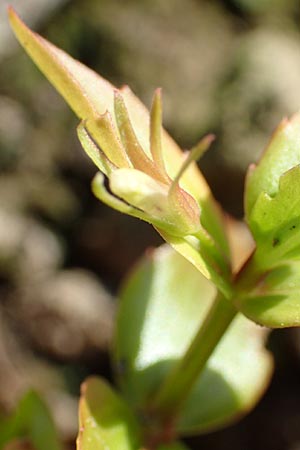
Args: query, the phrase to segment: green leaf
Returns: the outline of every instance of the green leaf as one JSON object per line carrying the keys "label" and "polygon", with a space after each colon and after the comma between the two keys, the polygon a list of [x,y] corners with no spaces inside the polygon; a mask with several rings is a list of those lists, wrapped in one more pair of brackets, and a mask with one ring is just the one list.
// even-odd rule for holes
{"label": "green leaf", "polygon": [[202,235],[202,239],[197,240],[190,236],[180,238],[167,233],[160,228],[156,228],[165,241],[172,246],[172,248],[185,258],[207,278],[213,282],[224,295],[226,297],[230,297],[231,293],[230,277],[229,268],[218,252],[211,238],[206,234]]}
{"label": "green leaf", "polygon": [[245,200],[247,221],[256,243],[256,250],[241,274],[241,281],[236,306],[247,316],[258,323],[272,327],[299,326],[299,309],[296,289],[299,270],[298,264],[291,261],[299,260],[300,250],[300,114],[296,114],[290,121],[285,120],[278,127],[267,149],[257,167],[250,169],[247,180]]}
{"label": "green leaf", "polygon": [[261,194],[265,193],[272,197],[278,192],[280,177],[288,170],[300,164],[300,113],[295,115],[289,120],[286,119],[282,121],[271,138],[270,142],[257,165],[250,166],[246,180],[245,199],[245,207],[246,217],[248,222],[253,207]]}
{"label": "green leaf", "polygon": [[77,450],[138,450],[140,447],[140,439],[138,426],[133,414],[118,394],[114,392],[107,382],[100,378],[96,377],[91,377],[83,384],[79,408],[79,434],[77,440]]}
{"label": "green leaf", "polygon": [[252,320],[262,325],[272,328],[282,328],[287,327],[300,326],[300,304],[299,300],[300,284],[300,261],[293,261],[278,267],[265,275],[257,286],[254,291],[239,298],[237,305],[240,311]]}
{"label": "green leaf", "polygon": [[[113,356],[118,380],[124,395],[137,411],[144,407],[166,375],[187,349],[211,305],[215,295],[215,287],[183,258],[166,245],[149,253],[136,268],[128,279],[121,293],[120,306],[118,315]],[[239,315],[234,322],[210,360],[196,387],[184,406],[178,424],[179,433],[205,432],[221,426],[237,418],[253,407],[264,390],[269,379],[272,367],[271,357],[264,349],[265,331]]]}
{"label": "green leaf", "polygon": [[272,197],[265,193],[260,194],[252,210],[249,220],[250,226],[257,245],[256,256],[256,261],[259,266],[268,269],[277,265],[284,260],[298,258],[300,254],[300,167],[296,166],[282,175],[279,181],[279,189],[276,195]]}
{"label": "green leaf", "polygon": [[38,394],[33,391],[29,391],[21,400],[18,405],[16,412],[9,418],[0,423],[0,449],[5,444],[11,440],[18,437],[27,437],[37,450],[62,450],[62,446],[60,442],[52,419],[47,407]]}
{"label": "green leaf", "polygon": [[[163,246],[156,250],[150,251],[132,273],[122,291],[120,297],[120,304],[117,319],[114,356],[116,367],[125,395],[136,405],[141,404],[149,394],[161,381],[165,368],[169,369],[170,361],[178,358],[186,349],[209,307],[215,291],[214,287],[203,278],[194,268],[167,246]],[[202,297],[198,302],[199,288],[202,289]]]}

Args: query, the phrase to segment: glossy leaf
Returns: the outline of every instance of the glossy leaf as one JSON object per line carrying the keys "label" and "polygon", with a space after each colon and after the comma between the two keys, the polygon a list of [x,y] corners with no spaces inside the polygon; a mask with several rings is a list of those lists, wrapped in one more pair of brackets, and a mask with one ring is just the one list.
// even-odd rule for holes
{"label": "glossy leaf", "polygon": [[282,328],[287,327],[300,326],[300,261],[293,261],[278,267],[265,275],[257,286],[254,291],[239,298],[237,303],[240,310],[248,317],[258,323],[271,328]]}
{"label": "glossy leaf", "polygon": [[91,377],[82,385],[82,389],[79,410],[79,434],[77,440],[77,450],[137,450],[141,448],[140,443],[139,429],[134,416],[122,399],[103,379],[96,377]]}
{"label": "glossy leaf", "polygon": [[[213,285],[182,257],[166,245],[149,253],[133,272],[123,288],[117,322],[114,352],[114,360],[118,381],[125,396],[137,411],[147,403],[166,374],[186,350],[212,303],[215,293]],[[272,367],[272,363],[269,353],[264,350],[265,331],[239,315],[236,319],[210,359],[204,372],[183,408],[177,427],[181,433],[203,432],[222,426],[243,414],[255,404],[267,385]]]}
{"label": "glossy leaf", "polygon": [[15,413],[9,418],[0,423],[0,449],[5,444],[14,439],[20,437],[20,438],[27,437],[36,450],[62,450],[62,446],[60,442],[52,419],[47,407],[42,399],[33,391],[29,391],[21,400],[18,405]]}

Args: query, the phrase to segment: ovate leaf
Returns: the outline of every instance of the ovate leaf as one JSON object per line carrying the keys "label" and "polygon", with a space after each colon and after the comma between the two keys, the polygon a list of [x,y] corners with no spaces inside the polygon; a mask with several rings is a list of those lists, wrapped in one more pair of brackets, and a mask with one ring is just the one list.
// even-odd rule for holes
{"label": "ovate leaf", "polygon": [[91,377],[83,384],[79,408],[79,434],[77,440],[77,450],[136,450],[140,449],[140,439],[138,426],[132,413],[128,407],[121,398],[103,379],[96,377]]}
{"label": "ovate leaf", "polygon": [[[138,412],[150,402],[154,392],[174,365],[187,349],[212,304],[215,294],[215,287],[206,279],[184,258],[167,246],[162,247],[149,253],[135,269],[127,281],[121,293],[120,304],[117,321],[113,359],[119,384],[126,398]],[[236,419],[250,409],[258,400],[267,385],[272,367],[272,361],[268,352],[264,349],[265,331],[240,315],[235,320],[212,356],[194,389],[183,408],[178,421],[178,430],[182,433],[205,432],[222,426]]]}

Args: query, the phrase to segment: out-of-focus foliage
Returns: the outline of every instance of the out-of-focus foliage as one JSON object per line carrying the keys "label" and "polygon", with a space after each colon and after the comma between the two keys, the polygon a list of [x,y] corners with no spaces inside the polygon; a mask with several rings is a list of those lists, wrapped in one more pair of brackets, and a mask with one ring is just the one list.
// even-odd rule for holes
{"label": "out-of-focus foliage", "polygon": [[[0,448],[14,448],[14,440],[24,440],[29,442],[36,450],[62,450],[62,446],[59,439],[58,435],[50,413],[46,405],[38,395],[33,391],[29,391],[19,402],[16,411],[8,418],[0,421]],[[22,446],[20,442],[20,448],[21,450]]]}

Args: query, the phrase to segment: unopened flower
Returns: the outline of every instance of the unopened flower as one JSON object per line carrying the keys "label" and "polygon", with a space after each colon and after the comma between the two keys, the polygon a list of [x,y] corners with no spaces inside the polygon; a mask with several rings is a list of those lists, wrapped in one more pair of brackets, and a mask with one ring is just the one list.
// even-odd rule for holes
{"label": "unopened flower", "polygon": [[188,154],[181,152],[180,148],[161,126],[162,116],[161,97],[160,90],[156,90],[150,115],[144,106],[128,87],[117,90],[106,80],[31,30],[21,21],[12,8],[9,8],[10,21],[17,38],[37,65],[61,94],[81,120],[78,130],[79,137],[84,148],[100,171],[92,182],[94,194],[105,203],[120,211],[152,223],[164,239],[186,258],[207,277],[213,279],[221,290],[228,296],[230,271],[228,242],[224,230],[222,213],[214,200],[206,182],[195,162],[208,147],[213,139],[213,135],[208,135]]}
{"label": "unopened flower", "polygon": [[[145,220],[175,236],[193,235],[200,230],[200,207],[194,196],[180,186],[180,179],[186,168],[206,150],[213,138],[212,134],[206,136],[190,153],[183,161],[177,175],[172,179],[167,172],[165,165],[161,136],[161,121],[162,117],[161,92],[159,88],[155,93],[150,116],[150,156],[146,153],[136,137],[121,91],[114,90],[114,120],[109,111],[95,119],[89,119],[81,123],[78,129],[79,138],[86,151],[94,160],[101,171],[95,178],[93,182],[93,190],[97,197],[110,206],[118,210]],[[106,187],[105,176],[108,180],[108,187]],[[92,155],[97,155],[96,160]]]}

